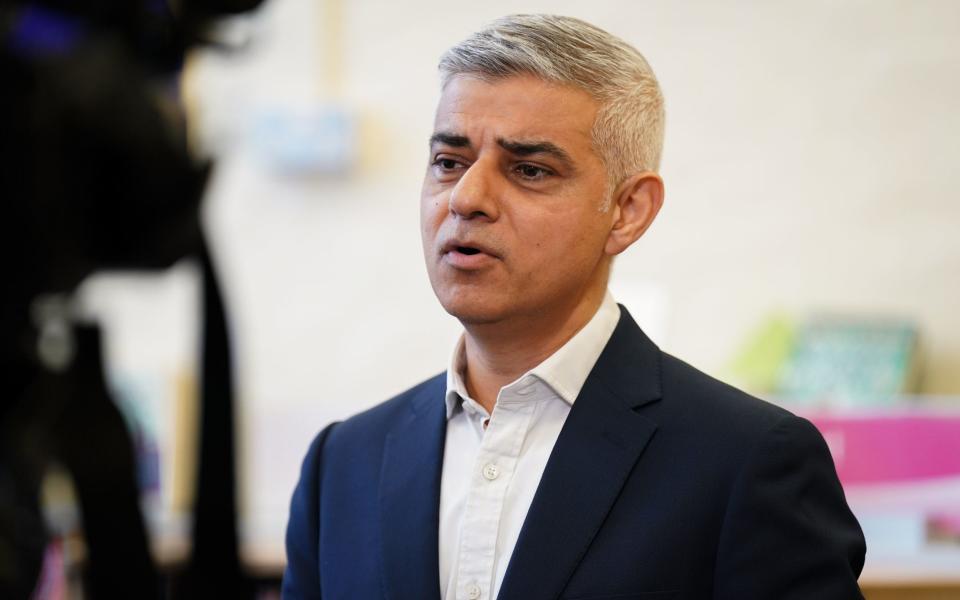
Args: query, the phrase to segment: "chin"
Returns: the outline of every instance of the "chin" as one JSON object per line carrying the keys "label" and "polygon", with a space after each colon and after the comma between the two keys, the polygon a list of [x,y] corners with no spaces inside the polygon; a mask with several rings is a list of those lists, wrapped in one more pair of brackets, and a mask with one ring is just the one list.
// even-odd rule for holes
{"label": "chin", "polygon": [[456,294],[438,295],[441,304],[448,314],[456,318],[462,323],[471,325],[495,323],[502,320],[505,316],[505,312],[499,303],[490,299],[471,297],[462,293]]}
{"label": "chin", "polygon": [[494,323],[500,320],[500,316],[496,312],[481,306],[472,306],[466,307],[455,303],[454,305],[443,304],[444,308],[451,316],[456,318],[463,324],[469,324],[473,325]]}

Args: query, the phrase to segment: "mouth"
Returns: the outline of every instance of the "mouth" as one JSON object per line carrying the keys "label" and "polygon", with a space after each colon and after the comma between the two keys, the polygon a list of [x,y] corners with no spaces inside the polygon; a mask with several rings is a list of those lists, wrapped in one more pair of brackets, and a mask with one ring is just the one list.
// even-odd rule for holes
{"label": "mouth", "polygon": [[484,244],[479,244],[472,240],[462,240],[452,239],[444,243],[441,249],[441,257],[448,265],[460,270],[466,270],[470,271],[484,268],[490,265],[492,261],[499,259],[498,254]]}
{"label": "mouth", "polygon": [[441,249],[441,254],[457,253],[468,256],[473,256],[481,254],[488,255],[495,258],[499,258],[499,254],[489,246],[476,240],[451,238],[442,244]]}

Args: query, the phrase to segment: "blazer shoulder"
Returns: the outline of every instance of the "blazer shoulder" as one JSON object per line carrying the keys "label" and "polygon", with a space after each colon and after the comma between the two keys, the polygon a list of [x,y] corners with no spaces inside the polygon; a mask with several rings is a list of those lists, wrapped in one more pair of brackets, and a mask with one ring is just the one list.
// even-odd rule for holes
{"label": "blazer shoulder", "polygon": [[723,431],[725,435],[734,435],[745,441],[765,433],[778,424],[796,418],[790,411],[754,396],[710,376],[681,360],[666,353],[662,353],[662,382],[663,404],[670,413],[683,417],[686,423],[697,422],[714,431]]}

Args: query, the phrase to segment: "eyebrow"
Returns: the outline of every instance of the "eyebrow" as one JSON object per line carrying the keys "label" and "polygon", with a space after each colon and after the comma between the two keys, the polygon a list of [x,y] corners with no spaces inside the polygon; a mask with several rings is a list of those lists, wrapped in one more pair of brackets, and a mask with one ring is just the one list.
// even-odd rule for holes
{"label": "eyebrow", "polygon": [[498,138],[497,143],[503,148],[514,155],[523,157],[541,154],[545,154],[553,157],[572,167],[573,161],[570,156],[565,150],[553,143],[548,141],[515,141]]}
{"label": "eyebrow", "polygon": [[[544,154],[554,157],[569,166],[574,164],[568,152],[554,143],[547,141],[517,141],[498,138],[497,144],[512,154],[522,157]],[[456,148],[470,148],[472,144],[468,136],[450,132],[437,132],[432,135],[429,141],[431,147],[437,143]]]}
{"label": "eyebrow", "polygon": [[429,144],[431,147],[438,143],[448,146],[458,148],[469,148],[471,143],[468,137],[463,135],[447,132],[437,132],[430,137]]}

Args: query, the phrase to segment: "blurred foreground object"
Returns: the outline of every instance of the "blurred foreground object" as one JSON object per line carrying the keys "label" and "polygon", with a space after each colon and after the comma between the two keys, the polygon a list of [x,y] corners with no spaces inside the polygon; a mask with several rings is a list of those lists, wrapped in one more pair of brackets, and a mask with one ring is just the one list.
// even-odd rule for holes
{"label": "blurred foreground object", "polygon": [[78,283],[101,269],[159,269],[189,255],[199,255],[205,276],[203,415],[193,557],[178,596],[211,597],[203,587],[212,585],[231,598],[244,596],[236,552],[230,359],[220,296],[200,231],[198,210],[209,168],[190,159],[173,82],[187,49],[204,40],[214,17],[255,8],[261,0],[183,0],[179,2],[111,0],[23,2],[0,0],[0,187],[6,211],[2,253],[8,275],[0,321],[3,399],[0,403],[0,598],[20,599],[34,595],[42,565],[62,563],[58,540],[51,544],[40,508],[40,489],[46,473],[55,465],[63,465],[75,490],[85,545],[83,577],[86,598],[159,598],[161,592],[140,509],[133,444],[123,418],[104,385],[99,329],[82,318],[72,297]]}

